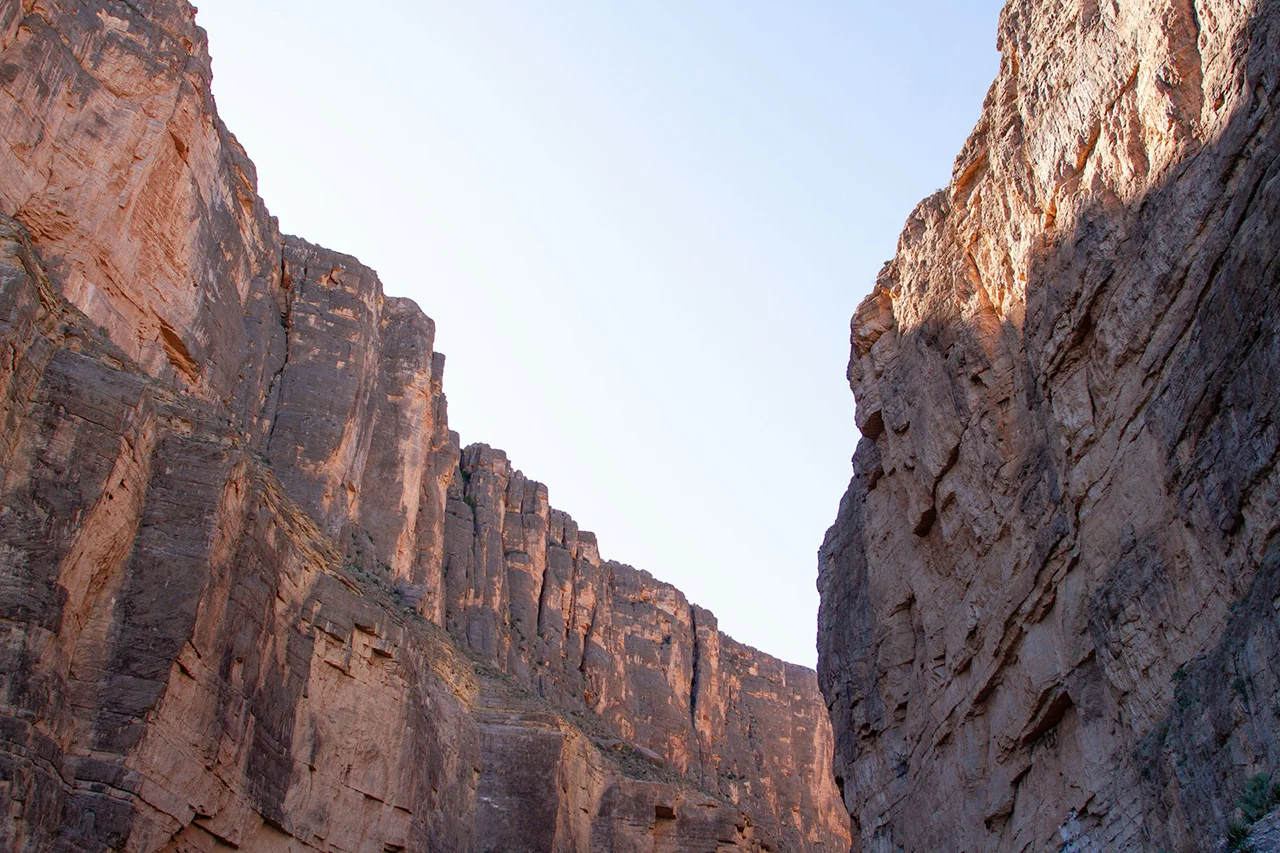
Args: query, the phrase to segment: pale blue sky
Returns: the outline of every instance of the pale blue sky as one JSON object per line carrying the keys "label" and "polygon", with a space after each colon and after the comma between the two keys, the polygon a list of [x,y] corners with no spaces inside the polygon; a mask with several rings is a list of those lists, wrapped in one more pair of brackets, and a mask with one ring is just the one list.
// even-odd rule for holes
{"label": "pale blue sky", "polygon": [[893,249],[905,218],[918,200],[944,184],[996,70],[996,0],[892,4],[861,2],[586,2],[207,0],[197,18],[210,34],[219,111],[258,165],[261,193],[285,231],[356,256],[379,272],[388,294],[412,297],[437,323],[451,423],[465,443],[481,441],[503,448],[526,474],[549,485],[552,502],[599,535],[602,555],[646,569],[717,613],[724,631],[787,660],[814,664],[816,552],[848,480],[857,435],[845,373],[849,317]]}

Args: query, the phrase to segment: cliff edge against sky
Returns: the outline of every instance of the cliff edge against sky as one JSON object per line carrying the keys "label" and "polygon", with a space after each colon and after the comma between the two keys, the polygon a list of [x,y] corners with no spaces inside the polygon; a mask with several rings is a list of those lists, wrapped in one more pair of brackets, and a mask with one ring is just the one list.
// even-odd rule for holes
{"label": "cliff edge against sky", "polygon": [[1001,69],[946,189],[923,201],[905,224],[898,250],[853,318],[849,373],[860,431],[852,482],[820,553],[820,680],[836,726],[836,770],[862,850],[1209,850],[1220,841],[1247,779],[1280,769],[1280,511],[1280,269],[1280,4],[1263,0],[1009,0],[999,23]]}
{"label": "cliff edge against sky", "polygon": [[462,445],[449,429],[433,323],[410,301],[386,296],[375,273],[353,258],[281,234],[257,194],[253,165],[216,116],[205,37],[185,1],[0,4],[0,499],[0,789],[8,806],[0,823],[0,847],[16,850],[648,851],[843,850],[848,824],[830,773],[832,734],[813,672],[742,646],[718,631],[714,616],[646,573],[600,558],[596,542],[494,448]]}

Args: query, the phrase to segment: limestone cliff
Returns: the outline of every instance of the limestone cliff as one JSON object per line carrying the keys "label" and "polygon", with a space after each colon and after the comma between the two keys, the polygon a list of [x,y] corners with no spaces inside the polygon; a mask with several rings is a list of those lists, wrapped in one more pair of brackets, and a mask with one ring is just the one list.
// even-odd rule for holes
{"label": "limestone cliff", "polygon": [[432,322],[410,301],[386,296],[375,273],[354,259],[281,234],[257,195],[253,166],[216,116],[205,37],[182,1],[0,2],[0,465],[0,788],[5,792],[0,847],[17,850],[674,851],[846,849],[848,825],[831,773],[832,735],[814,673],[742,646],[718,631],[714,617],[650,575],[600,558],[597,543],[498,451],[450,433]]}
{"label": "limestone cliff", "polygon": [[820,552],[820,678],[837,734],[836,769],[861,847],[868,850],[1208,850],[1221,841],[1238,792],[1250,775],[1280,770],[1280,471],[1280,123],[1280,4],[1266,0],[1009,0],[999,25],[1000,71],[946,189],[923,201],[910,216],[897,250],[853,318],[849,373],[860,431],[852,482]]}

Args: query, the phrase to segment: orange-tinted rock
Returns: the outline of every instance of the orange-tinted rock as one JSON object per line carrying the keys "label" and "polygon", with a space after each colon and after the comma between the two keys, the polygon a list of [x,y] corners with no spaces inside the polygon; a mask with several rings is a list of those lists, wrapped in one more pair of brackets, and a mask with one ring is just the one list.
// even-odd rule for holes
{"label": "orange-tinted rock", "polygon": [[1277,3],[1011,0],[1000,18],[1001,69],[947,189],[922,202],[907,222],[895,257],[852,320],[850,375],[863,436],[854,458],[854,477],[821,551],[820,678],[834,718],[838,775],[864,849],[953,850],[1205,850],[1221,840],[1243,781],[1280,764],[1278,623],[1280,455],[1280,304],[1276,260],[1280,239],[1280,7]]}
{"label": "orange-tinted rock", "polygon": [[645,573],[600,559],[594,537],[549,504],[547,489],[518,473],[499,450],[461,443],[449,430],[433,324],[412,302],[385,296],[376,274],[353,258],[281,235],[256,194],[252,165],[216,117],[204,37],[185,2],[5,4],[0,14],[0,317],[0,784],[9,807],[0,824],[0,848],[20,850],[294,850],[815,851],[847,848],[847,823],[830,770],[832,736],[814,674],[737,644],[717,630],[713,616]]}

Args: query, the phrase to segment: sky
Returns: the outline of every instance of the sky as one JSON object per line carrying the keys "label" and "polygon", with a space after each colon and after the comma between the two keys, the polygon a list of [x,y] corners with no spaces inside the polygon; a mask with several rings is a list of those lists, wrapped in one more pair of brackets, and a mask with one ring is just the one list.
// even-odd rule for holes
{"label": "sky", "polygon": [[997,69],[997,0],[919,0],[907,3],[751,0],[503,0],[205,0],[196,19],[209,33],[218,111],[257,165],[260,193],[285,232],[355,256],[378,272],[388,295],[412,297],[436,323],[451,425],[466,443],[483,442],[506,450],[515,467],[549,487],[552,504],[598,535],[601,555],[648,571],[716,613],[722,631],[774,655],[810,666],[815,663],[817,550],[851,474],[854,402],[846,381],[850,316],[895,248],[905,218],[920,199],[944,185]]}

